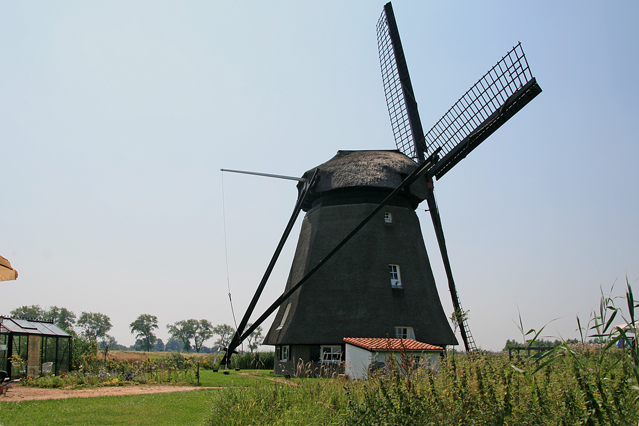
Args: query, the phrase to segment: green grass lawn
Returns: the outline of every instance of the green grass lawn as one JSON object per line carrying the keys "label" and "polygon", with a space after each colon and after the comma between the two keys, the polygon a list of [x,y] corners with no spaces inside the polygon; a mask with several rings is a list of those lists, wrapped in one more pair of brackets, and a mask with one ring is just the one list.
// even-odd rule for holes
{"label": "green grass lawn", "polygon": [[[74,398],[55,400],[12,402],[5,402],[0,398],[0,426],[29,425],[199,425],[210,415],[211,399],[219,390],[202,389],[190,392],[181,392],[161,394],[101,397],[91,398]],[[202,370],[200,382],[202,387],[218,387],[233,388],[256,387],[269,382],[265,377],[273,377],[268,370],[241,370],[249,376],[241,375],[233,370],[227,375],[209,370]]]}
{"label": "green grass lawn", "polygon": [[282,377],[273,375],[270,370],[244,370],[237,372],[232,369],[228,375],[223,374],[222,370],[215,372],[211,370],[200,370],[200,386],[205,387],[255,387],[265,383],[268,377]]}
{"label": "green grass lawn", "polygon": [[51,425],[201,425],[210,412],[210,401],[213,393],[219,390],[197,390],[190,392],[181,392],[158,394],[85,398],[72,398],[59,400],[29,401],[7,403],[0,401],[0,422],[1,426],[28,425],[40,426]]}

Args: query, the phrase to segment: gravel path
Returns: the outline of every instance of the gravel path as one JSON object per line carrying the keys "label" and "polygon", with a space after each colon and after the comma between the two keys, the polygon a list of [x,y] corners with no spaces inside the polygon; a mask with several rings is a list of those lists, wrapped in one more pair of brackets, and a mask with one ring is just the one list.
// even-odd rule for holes
{"label": "gravel path", "polygon": [[176,386],[158,385],[133,385],[109,387],[100,387],[84,389],[51,389],[27,387],[16,384],[8,391],[6,395],[0,396],[0,402],[14,402],[40,400],[74,398],[82,398],[108,396],[133,395],[192,391],[202,389],[221,389],[210,387]]}

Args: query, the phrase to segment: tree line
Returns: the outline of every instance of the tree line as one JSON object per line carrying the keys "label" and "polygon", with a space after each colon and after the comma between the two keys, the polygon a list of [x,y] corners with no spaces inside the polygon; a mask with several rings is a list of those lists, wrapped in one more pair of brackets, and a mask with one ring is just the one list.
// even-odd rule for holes
{"label": "tree line", "polygon": [[[71,334],[77,339],[83,339],[87,343],[95,342],[95,345],[104,351],[105,357],[109,350],[130,350],[153,351],[215,352],[227,347],[235,332],[235,328],[227,324],[223,324],[215,326],[208,320],[204,319],[199,320],[195,319],[182,320],[166,325],[170,338],[166,344],[156,336],[156,330],[160,329],[157,316],[149,314],[140,314],[129,326],[130,331],[136,338],[136,343],[128,348],[118,344],[115,338],[108,333],[112,327],[110,316],[101,313],[82,312],[78,318],[75,313],[63,307],[52,306],[44,310],[38,305],[24,306],[11,310],[10,316],[17,319],[34,320],[40,319],[53,322],[57,326]],[[263,338],[261,327],[257,327],[245,342],[250,352],[257,350]],[[207,347],[203,344],[218,335],[212,347]]]}

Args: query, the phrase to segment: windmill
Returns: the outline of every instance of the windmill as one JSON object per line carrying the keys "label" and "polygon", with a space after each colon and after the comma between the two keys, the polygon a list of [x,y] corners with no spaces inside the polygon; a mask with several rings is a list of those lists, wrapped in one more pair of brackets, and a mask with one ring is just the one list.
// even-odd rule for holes
{"label": "windmill", "polygon": [[[331,160],[306,172],[298,181],[298,198],[294,211],[270,263],[227,351],[223,362],[227,362],[240,342],[273,313],[279,310],[263,344],[276,345],[276,370],[291,371],[299,360],[321,368],[334,365],[343,357],[343,337],[403,337],[443,346],[457,343],[441,305],[415,210],[422,201],[427,201],[444,265],[457,321],[467,352],[476,349],[458,297],[447,252],[442,225],[433,191],[433,178],[438,180],[496,130],[540,93],[541,89],[532,75],[520,43],[511,50],[455,103],[427,134],[423,131],[391,3],[387,3],[377,25],[377,36],[384,89],[397,151],[341,151]],[[249,328],[245,328],[300,210],[306,212],[285,292]]]}

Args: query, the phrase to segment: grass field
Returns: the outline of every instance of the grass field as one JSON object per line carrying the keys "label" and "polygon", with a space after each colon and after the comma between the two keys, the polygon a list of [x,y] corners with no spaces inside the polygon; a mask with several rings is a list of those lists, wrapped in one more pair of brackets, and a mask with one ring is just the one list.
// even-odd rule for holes
{"label": "grass field", "polygon": [[548,354],[556,358],[542,366],[532,357],[509,360],[507,356],[497,354],[457,355],[442,359],[437,373],[427,369],[414,370],[409,364],[393,366],[385,375],[375,375],[365,382],[352,382],[342,379],[295,379],[293,386],[267,380],[274,377],[267,371],[233,371],[228,375],[204,370],[201,380],[203,386],[215,386],[223,389],[204,389],[178,393],[39,401],[5,402],[0,398],[0,425],[197,425],[220,426],[243,425],[438,425],[587,425],[598,426],[636,424],[639,419],[638,395],[632,376],[636,368],[626,351],[610,348],[607,352],[575,351],[566,349]]}
{"label": "grass field", "polygon": [[[190,392],[181,392],[160,394],[86,398],[75,398],[56,400],[12,402],[3,402],[0,397],[0,426],[29,425],[191,425],[200,425],[209,417],[212,397],[220,390],[203,389]],[[230,375],[203,369],[200,380],[202,387],[253,388],[273,383],[266,378],[272,377],[269,371],[261,370],[231,371]]]}
{"label": "grass field", "polygon": [[269,382],[268,378],[272,378],[279,377],[274,375],[268,370],[244,370],[239,372],[231,371],[229,375],[223,374],[221,370],[218,372],[214,372],[211,370],[202,370],[200,373],[200,386],[205,387],[256,387],[265,384]]}
{"label": "grass field", "polygon": [[14,403],[4,403],[0,401],[0,425],[4,426],[31,425],[35,426],[56,425],[191,425],[201,425],[210,411],[210,401],[215,390],[196,390],[198,391],[143,395],[89,398],[72,398],[59,400],[29,401]]}
{"label": "grass field", "polygon": [[[202,387],[217,387],[223,389],[200,389],[189,392],[40,401],[4,402],[0,399],[0,425],[196,425],[219,426],[246,425],[343,425],[347,426],[426,425],[513,425],[532,426],[579,425],[600,426],[637,424],[639,420],[639,342],[623,328],[611,325],[619,309],[614,306],[614,299],[602,296],[599,311],[585,328],[577,321],[582,336],[581,343],[575,345],[563,344],[537,356],[510,359],[505,354],[477,353],[456,355],[452,353],[439,361],[438,369],[416,365],[410,354],[403,353],[399,362],[389,356],[385,370],[370,376],[367,381],[350,382],[344,379],[295,379],[293,385],[273,382],[267,379],[276,377],[266,370],[231,371],[229,375],[201,369],[200,383]],[[639,306],[628,284],[628,323],[636,324],[635,308]],[[544,329],[527,331],[521,325],[522,334],[529,343],[533,344]],[[590,332],[600,342],[586,342],[584,335]]]}

